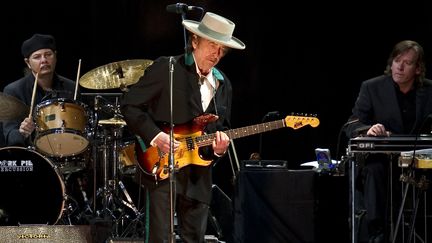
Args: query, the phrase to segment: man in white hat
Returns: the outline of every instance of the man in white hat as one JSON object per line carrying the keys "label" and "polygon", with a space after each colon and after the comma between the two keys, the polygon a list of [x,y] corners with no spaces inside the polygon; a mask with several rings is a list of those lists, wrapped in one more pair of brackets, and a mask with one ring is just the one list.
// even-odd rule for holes
{"label": "man in white hat", "polygon": [[[178,225],[178,233],[184,242],[204,242],[212,187],[211,164],[225,154],[229,145],[229,137],[223,131],[229,127],[231,114],[232,88],[230,81],[224,73],[215,67],[229,49],[245,49],[244,43],[232,36],[235,26],[233,22],[216,14],[207,12],[201,21],[184,20],[183,25],[190,33],[187,53],[173,57],[160,57],[148,68],[140,79],[124,96],[121,102],[121,110],[130,130],[141,138],[138,143],[142,149],[137,154],[140,170],[137,176],[147,191],[149,206],[149,234],[144,237],[152,243],[167,242],[170,236],[170,190],[169,165],[171,106],[170,91],[170,72],[173,76],[172,117],[175,139],[173,143],[175,167],[175,207]],[[199,137],[204,134],[212,134],[207,137]]]}

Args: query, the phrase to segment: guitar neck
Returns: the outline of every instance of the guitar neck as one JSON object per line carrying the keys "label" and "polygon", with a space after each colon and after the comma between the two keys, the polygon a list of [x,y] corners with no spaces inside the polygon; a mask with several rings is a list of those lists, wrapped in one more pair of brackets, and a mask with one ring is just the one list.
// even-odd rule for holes
{"label": "guitar neck", "polygon": [[[223,131],[223,132],[227,134],[230,139],[234,139],[248,136],[265,132],[285,127],[285,123],[283,119],[279,120],[249,126]],[[207,134],[197,137],[196,137],[195,141],[198,146],[199,147],[211,145],[215,137],[215,133],[211,133],[213,134]]]}

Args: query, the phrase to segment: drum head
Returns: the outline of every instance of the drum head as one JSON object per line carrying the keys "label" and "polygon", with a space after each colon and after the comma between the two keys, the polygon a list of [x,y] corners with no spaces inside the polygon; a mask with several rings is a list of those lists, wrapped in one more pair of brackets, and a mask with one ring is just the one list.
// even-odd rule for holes
{"label": "drum head", "polygon": [[61,217],[64,206],[64,184],[56,169],[51,162],[40,154],[30,149],[18,147],[6,147],[0,149],[0,183],[2,186],[2,196],[0,202],[0,225],[8,225],[13,226],[27,224],[55,224]]}
{"label": "drum head", "polygon": [[39,134],[35,143],[37,149],[43,153],[52,156],[57,156],[61,157],[64,156],[74,156],[79,154],[86,150],[89,144],[89,141],[74,130],[64,129],[59,130],[54,130],[46,132]]}

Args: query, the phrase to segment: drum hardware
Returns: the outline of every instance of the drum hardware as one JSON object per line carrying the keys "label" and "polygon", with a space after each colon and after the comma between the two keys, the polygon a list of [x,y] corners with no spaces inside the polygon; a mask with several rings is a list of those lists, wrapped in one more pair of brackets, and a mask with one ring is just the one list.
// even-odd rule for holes
{"label": "drum hardware", "polygon": [[102,156],[103,188],[99,188],[97,193],[99,197],[102,197],[102,210],[97,211],[98,216],[111,218],[113,222],[113,237],[130,236],[131,233],[137,234],[136,230],[138,226],[143,218],[143,213],[138,211],[134,204],[121,179],[122,176],[135,174],[136,165],[135,148],[134,139],[129,139],[125,141],[124,133],[126,124],[120,111],[120,107],[118,103],[118,98],[116,96],[115,105],[111,105],[111,102],[97,95],[95,105],[97,111],[103,111],[111,115],[112,118],[96,120],[99,133],[95,137],[102,139]]}
{"label": "drum hardware", "polygon": [[66,187],[65,206],[62,218],[62,223],[68,225],[81,224],[89,222],[89,218],[93,216],[93,211],[91,208],[91,201],[87,198],[87,193],[84,187],[84,183],[82,177],[85,173],[78,172],[80,173],[74,172],[63,174],[64,181]]}
{"label": "drum hardware", "polygon": [[81,178],[77,178],[78,183],[81,194],[82,193],[84,204],[85,202],[85,207],[83,212],[86,212],[93,213],[93,212],[90,205],[90,201],[88,200],[87,195],[84,189],[83,190],[83,186]]}
{"label": "drum hardware", "polygon": [[122,117],[121,113],[120,112],[119,102],[118,100],[119,98],[116,94],[114,104],[113,103],[102,96],[101,95],[97,95],[95,96],[94,107],[95,111],[100,112],[98,111],[102,111],[112,116],[114,115],[118,117]]}
{"label": "drum hardware", "polygon": [[[118,237],[121,233],[121,229],[124,223],[125,219],[129,217],[124,209],[127,207],[131,209],[137,215],[138,211],[134,205],[123,183],[120,179],[119,173],[120,167],[119,163],[120,157],[119,152],[122,148],[120,142],[123,136],[123,130],[124,124],[117,122],[119,118],[115,118],[116,122],[110,123],[98,122],[99,126],[102,130],[99,136],[102,140],[101,153],[102,181],[102,187],[97,189],[96,197],[101,199],[102,208],[100,210],[96,210],[96,215],[99,217],[112,220],[113,224],[113,236]],[[122,199],[126,196],[126,200]]]}
{"label": "drum hardware", "polygon": [[74,221],[72,219],[73,215],[77,212],[78,208],[78,203],[75,199],[70,197],[66,197],[66,202],[65,207],[63,210],[62,216],[61,219],[63,225],[73,225],[74,223]]}
{"label": "drum hardware", "polygon": [[122,218],[122,225],[126,225],[126,220],[130,221],[128,225],[124,228],[120,237],[124,237],[137,236],[143,231],[138,230],[143,227],[142,223],[144,218],[144,213],[138,210],[136,206],[134,204],[132,200],[123,183],[123,182],[119,181],[120,188],[125,196],[127,201],[123,200],[122,201],[123,204],[133,211],[134,217],[131,221],[131,219],[130,215],[125,214]]}
{"label": "drum hardware", "polygon": [[136,216],[138,216],[139,212],[139,211],[134,204],[131,198],[124,185],[122,181],[119,181],[119,185],[121,190],[125,196],[127,200],[127,202],[123,200],[122,199],[123,204],[132,209]]}
{"label": "drum hardware", "polygon": [[[76,156],[60,157],[49,157],[57,167],[61,174],[66,175],[73,173],[78,172],[86,168],[88,163],[87,159],[87,155],[86,155],[81,154]],[[85,153],[87,152],[82,152]]]}

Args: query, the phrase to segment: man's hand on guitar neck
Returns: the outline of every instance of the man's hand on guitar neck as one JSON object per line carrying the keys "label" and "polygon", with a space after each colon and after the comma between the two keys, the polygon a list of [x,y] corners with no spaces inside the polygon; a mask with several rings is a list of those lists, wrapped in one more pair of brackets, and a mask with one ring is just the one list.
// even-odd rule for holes
{"label": "man's hand on guitar neck", "polygon": [[215,134],[215,139],[213,140],[212,147],[215,155],[219,157],[223,156],[226,152],[228,148],[230,141],[230,140],[226,133],[219,131],[218,130]]}

